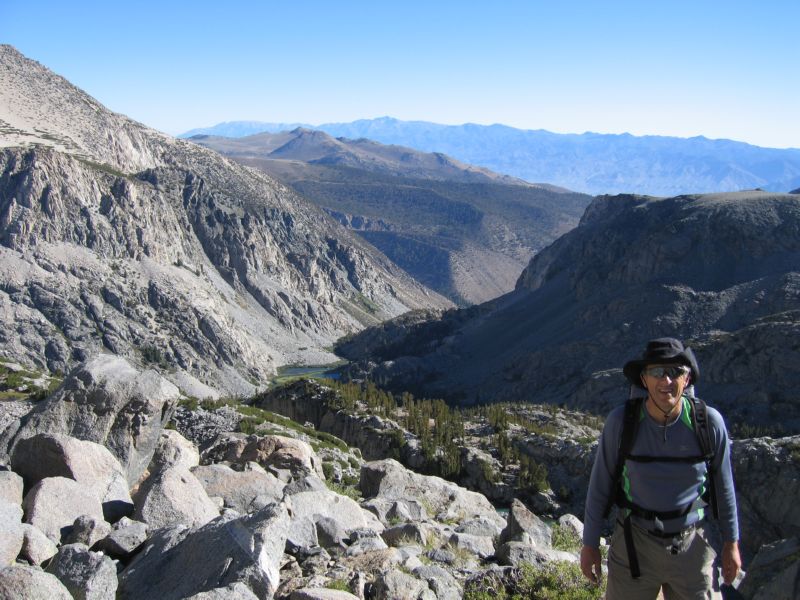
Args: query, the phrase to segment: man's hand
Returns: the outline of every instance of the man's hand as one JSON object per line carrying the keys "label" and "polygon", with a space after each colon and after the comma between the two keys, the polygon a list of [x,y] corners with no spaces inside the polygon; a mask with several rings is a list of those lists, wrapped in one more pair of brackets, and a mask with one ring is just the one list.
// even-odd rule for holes
{"label": "man's hand", "polygon": [[726,585],[731,585],[735,579],[741,567],[741,559],[737,540],[732,542],[724,542],[722,549],[721,560],[723,578]]}
{"label": "man's hand", "polygon": [[[601,561],[601,554],[599,548],[584,545],[581,550],[580,559],[581,569],[585,577],[594,584],[600,584],[602,578]],[[737,555],[738,557],[738,548]]]}

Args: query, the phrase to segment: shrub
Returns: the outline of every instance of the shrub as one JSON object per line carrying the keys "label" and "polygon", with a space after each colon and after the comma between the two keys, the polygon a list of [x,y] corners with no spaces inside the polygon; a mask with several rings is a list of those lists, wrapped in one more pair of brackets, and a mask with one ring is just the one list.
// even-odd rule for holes
{"label": "shrub", "polygon": [[188,410],[193,412],[197,410],[199,406],[199,402],[197,398],[192,396],[190,396],[181,399],[178,403],[178,405],[187,409]]}
{"label": "shrub", "polygon": [[555,561],[539,566],[526,564],[505,576],[495,573],[488,573],[484,576],[467,583],[464,592],[464,600],[599,600],[604,594],[604,588],[590,583],[583,577],[578,564],[562,561]]}
{"label": "shrub", "polygon": [[141,354],[143,359],[146,363],[155,364],[161,364],[165,362],[163,355],[160,349],[155,346],[146,346],[141,348]]}
{"label": "shrub", "polygon": [[578,551],[582,546],[582,540],[573,529],[557,524],[552,526],[552,545],[554,549],[570,552]]}
{"label": "shrub", "polygon": [[520,456],[520,470],[518,480],[518,487],[521,489],[527,489],[535,493],[550,490],[550,485],[548,481],[548,473],[545,465],[526,455]]}
{"label": "shrub", "polygon": [[328,589],[338,590],[341,591],[350,592],[350,589],[348,585],[346,580],[342,579],[335,579],[326,583],[325,587]]}
{"label": "shrub", "polygon": [[508,596],[505,584],[501,575],[497,573],[486,572],[478,578],[467,582],[464,588],[463,600],[507,600]]}
{"label": "shrub", "polygon": [[341,495],[346,496],[354,500],[358,501],[361,497],[360,491],[356,487],[340,484],[338,484],[328,480],[325,482],[328,488],[332,491]]}
{"label": "shrub", "polygon": [[342,480],[343,484],[347,486],[357,486],[360,481],[360,477],[357,475],[351,475],[345,474]]}
{"label": "shrub", "polygon": [[490,483],[496,483],[500,482],[502,478],[499,472],[495,470],[493,466],[488,462],[484,460],[478,459],[482,475],[485,480]]}
{"label": "shrub", "polygon": [[582,574],[578,564],[562,561],[554,561],[538,567],[527,564],[522,566],[521,575],[514,598],[535,598],[541,600],[599,600],[604,594],[603,588],[587,581]]}
{"label": "shrub", "polygon": [[248,417],[244,417],[239,423],[238,428],[240,432],[249,435],[259,432],[259,426],[261,423],[256,419]]}

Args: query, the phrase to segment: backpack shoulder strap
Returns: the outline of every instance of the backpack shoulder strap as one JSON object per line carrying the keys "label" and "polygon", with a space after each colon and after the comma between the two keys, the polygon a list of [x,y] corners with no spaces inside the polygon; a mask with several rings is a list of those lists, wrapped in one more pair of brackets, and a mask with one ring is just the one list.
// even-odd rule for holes
{"label": "backpack shoulder strap", "polygon": [[715,454],[711,438],[711,434],[707,414],[707,405],[702,399],[694,397],[689,397],[690,401],[695,432],[703,455],[708,461],[712,460]]}
{"label": "backpack shoulder strap", "polygon": [[713,517],[718,518],[718,511],[714,478],[713,460],[715,456],[715,450],[712,443],[710,427],[707,415],[707,405],[703,400],[692,396],[690,399],[694,428],[706,465],[709,492],[708,503],[711,506]]}
{"label": "backpack shoulder strap", "polygon": [[643,398],[631,398],[626,401],[623,419],[623,425],[618,449],[617,460],[614,471],[612,475],[612,483],[610,496],[604,514],[606,518],[609,514],[612,506],[616,503],[625,463],[626,459],[630,456],[639,426],[640,416]]}

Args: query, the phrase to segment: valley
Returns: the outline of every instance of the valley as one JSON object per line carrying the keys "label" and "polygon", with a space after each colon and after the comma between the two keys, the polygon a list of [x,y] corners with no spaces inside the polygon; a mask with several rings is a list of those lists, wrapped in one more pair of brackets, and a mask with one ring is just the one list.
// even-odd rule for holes
{"label": "valley", "polygon": [[397,146],[386,146],[366,140],[335,139],[322,132],[298,128],[292,131],[235,138],[196,136],[190,140],[275,177],[326,211],[332,217],[370,243],[418,281],[462,306],[486,301],[512,290],[517,277],[531,256],[576,225],[590,197],[543,184],[532,184],[458,162],[440,154],[427,154]]}

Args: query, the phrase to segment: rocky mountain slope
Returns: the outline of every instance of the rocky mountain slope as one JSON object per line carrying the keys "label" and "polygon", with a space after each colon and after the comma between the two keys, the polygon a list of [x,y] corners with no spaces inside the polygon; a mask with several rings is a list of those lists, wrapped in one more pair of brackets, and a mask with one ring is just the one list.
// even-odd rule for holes
{"label": "rocky mountain slope", "polygon": [[367,140],[334,139],[323,132],[297,128],[290,132],[266,133],[240,138],[196,136],[190,140],[265,172],[292,187],[376,247],[416,279],[459,304],[486,301],[512,290],[516,279],[533,254],[576,225],[590,197],[549,186],[531,184],[457,162],[442,154],[427,154],[397,146],[387,146]]}
{"label": "rocky mountain slope", "polygon": [[[576,516],[565,513],[550,525],[517,498],[502,516],[483,495],[437,477],[417,474],[394,460],[365,455],[381,448],[355,448],[309,424],[302,425],[252,405],[181,401],[179,390],[153,370],[145,370],[119,356],[98,355],[69,374],[56,392],[29,405],[0,430],[0,598],[211,598],[301,600],[479,600],[491,593],[500,597],[601,597],[603,590],[582,579],[577,563],[582,524]],[[743,598],[795,597],[798,591],[796,556],[800,519],[795,499],[800,463],[800,436],[777,441],[769,438],[739,441],[733,446],[747,575],[738,584]],[[556,460],[586,475],[596,443],[592,440],[575,451],[561,453]],[[303,386],[295,386],[286,394],[260,398],[313,414],[315,399],[302,397]],[[530,432],[526,444],[566,445],[569,441],[552,432]],[[323,415],[321,427],[358,419],[358,414]],[[0,401],[0,418],[19,401]],[[365,423],[361,431],[368,437],[380,434]],[[314,393],[330,391],[316,384]]]}
{"label": "rocky mountain slope", "polygon": [[508,400],[557,403],[603,413],[628,394],[621,367],[626,360],[639,355],[647,339],[668,335],[686,339],[697,351],[702,373],[697,394],[721,408],[733,425],[776,433],[800,431],[800,404],[797,399],[800,321],[800,202],[796,195],[751,192],[660,199],[637,196],[599,197],[589,206],[580,225],[534,257],[512,293],[484,305],[447,313],[441,319],[407,316],[371,329],[340,345],[339,352],[362,363],[349,369],[352,376],[361,376],[360,368],[372,373],[373,378],[427,397],[443,396],[461,402]]}
{"label": "rocky mountain slope", "polygon": [[251,392],[284,363],[335,361],[327,349],[338,336],[415,307],[448,306],[447,301],[416,283],[377,251],[288,188],[268,177],[191,143],[171,138],[109,111],[68,82],[8,46],[0,46],[0,334],[4,357],[61,372],[101,350],[140,357],[164,368],[181,388],[195,396]]}
{"label": "rocky mountain slope", "polygon": [[[702,137],[686,138],[601,134],[558,134],[543,130],[522,130],[502,125],[445,125],[416,121],[404,121],[386,117],[343,123],[330,123],[314,127],[337,137],[366,138],[383,143],[410,147],[425,152],[441,152],[465,162],[531,181],[541,181],[589,194],[637,193],[664,196],[702,192],[724,192],[758,188],[785,192],[800,186],[800,149],[770,149],[729,140],[713,140]],[[276,131],[284,125],[234,122],[197,130],[189,133],[229,136],[251,135],[261,131]]]}
{"label": "rocky mountain slope", "polygon": [[[98,356],[69,375],[61,389],[0,433],[0,463],[12,468],[0,471],[0,597],[184,598],[379,599],[440,599],[474,598],[487,571],[515,586],[515,568],[535,557],[539,571],[559,570],[581,586],[576,553],[553,549],[551,528],[518,502],[507,519],[499,515],[485,497],[437,477],[419,476],[392,460],[366,462],[334,436],[321,437],[312,429],[296,425],[276,431],[274,423],[256,423],[251,434],[224,428],[198,438],[184,415],[175,422],[190,438],[163,427],[175,411],[179,390],[153,371],[139,371],[122,357]],[[139,420],[130,420],[130,409],[145,394],[149,401]],[[349,482],[334,481],[333,463],[345,465]],[[251,407],[247,415],[270,415]],[[237,429],[250,419],[229,421]]]}

